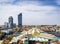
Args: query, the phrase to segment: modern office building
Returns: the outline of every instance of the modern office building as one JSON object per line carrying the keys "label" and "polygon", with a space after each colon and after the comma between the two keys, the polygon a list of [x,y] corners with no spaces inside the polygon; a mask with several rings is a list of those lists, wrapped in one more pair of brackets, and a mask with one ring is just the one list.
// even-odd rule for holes
{"label": "modern office building", "polygon": [[21,27],[22,25],[22,14],[21,12],[18,16],[18,27]]}
{"label": "modern office building", "polygon": [[13,23],[13,27],[16,28],[16,23]]}
{"label": "modern office building", "polygon": [[9,28],[13,28],[13,17],[11,15],[8,20],[9,20]]}

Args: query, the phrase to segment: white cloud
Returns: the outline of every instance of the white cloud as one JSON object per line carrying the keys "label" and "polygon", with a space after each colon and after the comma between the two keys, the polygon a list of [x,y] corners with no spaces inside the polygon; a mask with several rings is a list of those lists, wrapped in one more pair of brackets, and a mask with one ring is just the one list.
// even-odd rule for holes
{"label": "white cloud", "polygon": [[[1,5],[0,8],[1,9],[0,12],[0,24],[2,24],[6,21],[8,21],[8,17],[11,16],[13,16],[15,24],[16,22],[17,24],[17,16],[21,11],[23,14],[23,24],[36,24],[34,25],[43,24],[59,24],[60,20],[58,19],[59,13],[57,16],[56,9],[56,8],[52,6],[43,6],[29,5],[18,6],[16,5]],[[3,22],[2,23],[2,21],[3,21]],[[46,23],[46,21],[47,21],[47,22]]]}

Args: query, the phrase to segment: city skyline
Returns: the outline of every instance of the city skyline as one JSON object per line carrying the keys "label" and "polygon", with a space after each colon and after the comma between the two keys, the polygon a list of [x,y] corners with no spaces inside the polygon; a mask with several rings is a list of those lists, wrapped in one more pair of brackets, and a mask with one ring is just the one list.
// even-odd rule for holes
{"label": "city skyline", "polygon": [[[60,0],[49,0],[43,1],[45,0],[41,1],[43,0],[34,0],[36,1],[32,0],[0,0],[0,25],[3,25],[5,21],[6,22],[8,22],[8,20],[9,16],[13,16],[14,20],[14,23],[18,24],[18,19],[17,21],[18,17],[17,19],[18,14],[22,12],[22,16],[23,20],[22,24],[25,25],[31,25],[29,24],[34,25],[41,25],[45,24],[43,25],[47,24],[45,25],[52,24],[59,24],[60,26],[60,12],[59,14],[60,10],[60,1],[59,3]],[[2,22],[2,21],[3,21],[3,22]]]}

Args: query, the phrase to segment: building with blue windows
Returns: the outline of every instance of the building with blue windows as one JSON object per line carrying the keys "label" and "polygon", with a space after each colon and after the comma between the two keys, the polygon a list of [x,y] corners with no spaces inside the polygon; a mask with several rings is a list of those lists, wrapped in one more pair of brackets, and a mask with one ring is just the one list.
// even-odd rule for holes
{"label": "building with blue windows", "polygon": [[11,15],[8,20],[9,20],[9,28],[13,28],[13,17]]}
{"label": "building with blue windows", "polygon": [[22,27],[22,14],[21,12],[18,16],[18,27]]}

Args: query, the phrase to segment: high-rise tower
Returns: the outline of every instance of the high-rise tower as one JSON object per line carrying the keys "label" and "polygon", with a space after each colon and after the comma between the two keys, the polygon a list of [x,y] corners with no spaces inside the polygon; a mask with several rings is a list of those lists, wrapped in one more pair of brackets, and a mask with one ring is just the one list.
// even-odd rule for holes
{"label": "high-rise tower", "polygon": [[13,28],[13,17],[11,15],[9,18],[9,28]]}
{"label": "high-rise tower", "polygon": [[22,27],[22,14],[21,12],[18,16],[18,26],[21,27]]}

